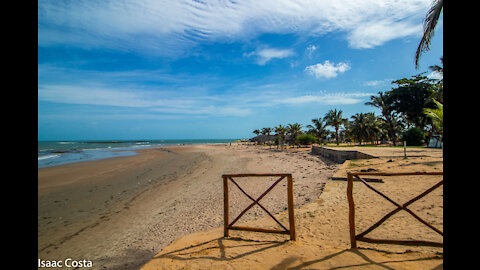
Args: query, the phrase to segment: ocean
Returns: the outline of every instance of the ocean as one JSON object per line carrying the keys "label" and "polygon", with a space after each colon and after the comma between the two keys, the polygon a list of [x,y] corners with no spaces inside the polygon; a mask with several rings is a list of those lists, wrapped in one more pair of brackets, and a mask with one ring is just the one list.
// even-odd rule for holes
{"label": "ocean", "polygon": [[195,140],[118,140],[96,141],[38,141],[38,168],[55,166],[63,164],[116,157],[123,156],[129,156],[138,154],[134,150],[143,148],[158,147],[172,145],[201,144],[226,143],[234,142],[238,139],[207,139],[203,140],[199,139]]}

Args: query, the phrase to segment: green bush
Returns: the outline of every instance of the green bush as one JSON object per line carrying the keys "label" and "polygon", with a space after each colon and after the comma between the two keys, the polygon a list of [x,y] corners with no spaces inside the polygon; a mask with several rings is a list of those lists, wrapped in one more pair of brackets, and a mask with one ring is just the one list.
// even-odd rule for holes
{"label": "green bush", "polygon": [[317,138],[309,134],[302,134],[304,135],[300,135],[297,137],[297,141],[302,145],[307,145],[312,143],[317,142]]}
{"label": "green bush", "polygon": [[417,127],[413,127],[408,129],[403,132],[402,137],[402,141],[406,141],[408,147],[409,146],[420,146],[424,144],[425,140],[425,135],[421,129]]}

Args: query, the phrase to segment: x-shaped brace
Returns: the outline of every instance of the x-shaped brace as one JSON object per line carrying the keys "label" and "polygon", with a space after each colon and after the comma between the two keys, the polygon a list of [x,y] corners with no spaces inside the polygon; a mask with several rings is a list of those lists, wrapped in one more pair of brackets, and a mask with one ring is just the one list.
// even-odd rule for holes
{"label": "x-shaped brace", "polygon": [[283,179],[286,177],[282,176],[269,188],[260,196],[255,200],[240,187],[239,184],[234,181],[232,177],[228,177],[239,189],[242,193],[246,195],[249,199],[253,201],[250,205],[241,212],[238,217],[233,220],[229,225],[230,227],[236,222],[250,209],[256,204],[260,207],[265,211],[266,211],[269,216],[273,219],[286,231],[288,231],[288,229],[283,226],[268,210],[259,203],[260,200],[271,190]]}
{"label": "x-shaped brace", "polygon": [[406,207],[414,202],[425,196],[443,184],[443,180],[438,183],[425,191],[416,197],[401,205],[392,200],[383,194],[372,187],[366,182],[358,176],[354,175],[357,179],[365,184],[369,188],[393,204],[398,207],[390,212],[372,226],[363,232],[356,236],[358,239],[362,237],[376,228],[386,221],[390,217],[401,210],[404,210],[410,214],[415,218],[428,227],[443,236],[443,232],[428,223],[419,217],[414,213]]}

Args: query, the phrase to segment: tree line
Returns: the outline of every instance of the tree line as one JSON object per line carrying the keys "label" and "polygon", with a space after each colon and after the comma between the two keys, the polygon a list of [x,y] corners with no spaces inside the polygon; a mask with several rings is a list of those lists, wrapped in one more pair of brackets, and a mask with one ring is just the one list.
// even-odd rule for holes
{"label": "tree line", "polygon": [[[293,144],[307,144],[315,142],[322,144],[333,140],[338,145],[343,142],[378,144],[382,142],[390,142],[395,146],[401,141],[407,141],[407,145],[421,145],[428,142],[432,136],[438,136],[442,139],[443,133],[443,79],[429,79],[424,73],[393,81],[391,82],[397,86],[385,92],[380,91],[374,96],[370,96],[370,101],[364,104],[380,109],[381,115],[376,116],[373,112],[363,113],[357,113],[348,119],[343,116],[343,110],[331,109],[322,117],[312,119],[310,124],[303,127],[300,123],[289,124],[285,126],[279,125],[273,128],[267,127],[252,131],[257,135],[270,135],[274,132],[276,145],[285,145],[285,135],[290,135]],[[443,67],[436,65],[429,68],[443,76]]]}

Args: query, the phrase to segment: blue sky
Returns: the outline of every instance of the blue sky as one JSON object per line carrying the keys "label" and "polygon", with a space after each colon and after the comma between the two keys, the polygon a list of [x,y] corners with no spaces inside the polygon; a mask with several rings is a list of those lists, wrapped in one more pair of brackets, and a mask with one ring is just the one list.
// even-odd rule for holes
{"label": "blue sky", "polygon": [[391,81],[425,72],[430,75],[429,65],[441,65],[440,59],[443,55],[443,15],[438,25],[429,51],[422,56],[418,71],[414,65],[414,55],[422,34],[424,16],[430,7],[432,1],[395,1],[375,0],[353,1],[292,1],[288,0],[240,1],[149,1],[138,0],[134,1],[38,1],[38,140],[47,140],[248,138],[253,137],[252,130],[298,122],[306,127],[313,118],[323,117],[330,109],[342,110],[346,117],[362,112],[380,112],[373,107],[364,105],[372,95],[392,89]]}

